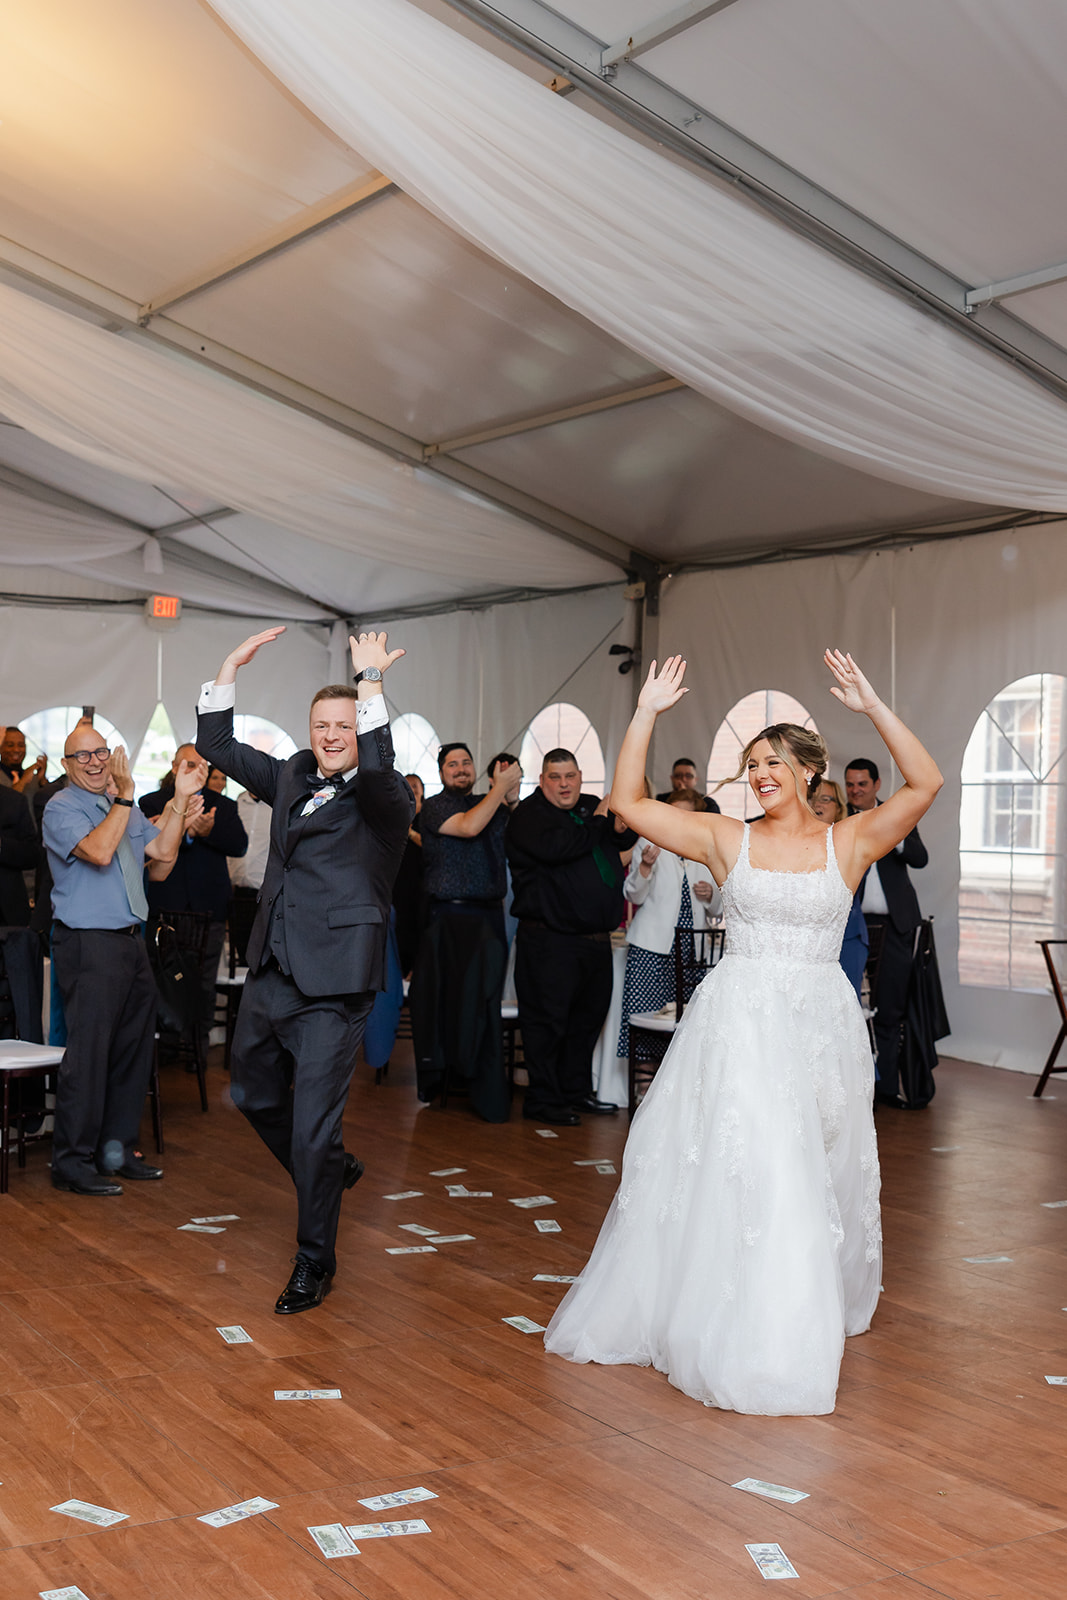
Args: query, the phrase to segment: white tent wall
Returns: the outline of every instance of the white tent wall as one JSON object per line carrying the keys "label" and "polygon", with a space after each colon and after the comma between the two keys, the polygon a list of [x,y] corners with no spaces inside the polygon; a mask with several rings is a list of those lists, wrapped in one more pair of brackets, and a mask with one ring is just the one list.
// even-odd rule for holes
{"label": "white tent wall", "polygon": [[493,607],[386,623],[391,647],[402,646],[408,654],[390,673],[387,688],[392,712],[417,712],[428,719],[442,739],[462,738],[470,743],[479,771],[502,748],[517,752],[525,728],[540,709],[557,701],[571,702],[587,714],[600,738],[609,775],[632,709],[632,678],[620,676],[608,651],[612,642],[633,643],[633,606],[624,600],[621,585]]}
{"label": "white tent wall", "polygon": [[659,631],[661,654],[680,652],[689,659],[691,692],[660,730],[655,770],[682,748],[704,762],[722,717],[745,694],[764,688],[784,689],[806,705],[829,744],[835,777],[851,757],[870,754],[890,777],[886,751],[865,720],[847,712],[830,696],[821,652],[828,643],[853,651],[880,692],[930,748],[945,774],[945,787],[920,829],[930,854],[929,867],[913,876],[924,913],[933,915],[945,995],[954,1033],[941,1050],[987,1064],[1034,1072],[1042,1065],[1058,1021],[1050,995],[960,985],[957,979],[960,779],[963,754],[974,724],[988,702],[1013,680],[1034,672],[1067,673],[1067,524],[1057,524],[856,556],[811,559],[757,567],[681,574],[665,585]]}

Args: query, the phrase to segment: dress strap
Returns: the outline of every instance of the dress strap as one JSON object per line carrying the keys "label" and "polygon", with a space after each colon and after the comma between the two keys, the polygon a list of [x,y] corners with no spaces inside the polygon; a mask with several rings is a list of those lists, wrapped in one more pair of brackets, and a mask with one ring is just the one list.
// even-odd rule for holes
{"label": "dress strap", "polygon": [[837,861],[833,838],[834,830],[836,824],[832,824],[827,830],[826,863],[828,869],[832,865],[837,867]]}
{"label": "dress strap", "polygon": [[749,847],[750,825],[746,819],[743,824],[743,837],[738,859],[744,861],[746,865],[749,864]]}

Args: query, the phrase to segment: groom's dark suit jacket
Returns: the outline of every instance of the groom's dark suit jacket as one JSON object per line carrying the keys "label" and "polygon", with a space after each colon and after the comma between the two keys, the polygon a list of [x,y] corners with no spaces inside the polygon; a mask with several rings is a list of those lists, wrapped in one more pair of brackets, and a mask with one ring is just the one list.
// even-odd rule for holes
{"label": "groom's dark suit jacket", "polygon": [[299,814],[315,787],[316,759],[310,750],[301,750],[283,762],[234,739],[232,710],[198,714],[197,750],[209,761],[272,806],[271,847],[248,951],[248,967],[256,973],[273,955],[306,996],[380,991],[385,985],[384,955],[393,885],[416,806],[409,785],[395,770],[392,738],[387,724],[357,738],[359,769],[337,796],[303,819]]}
{"label": "groom's dark suit jacket", "polygon": [[875,864],[885,896],[890,920],[900,934],[912,933],[923,920],[917,896],[908,874],[908,869],[922,869],[928,864],[928,852],[915,828],[906,837],[899,851],[893,850]]}

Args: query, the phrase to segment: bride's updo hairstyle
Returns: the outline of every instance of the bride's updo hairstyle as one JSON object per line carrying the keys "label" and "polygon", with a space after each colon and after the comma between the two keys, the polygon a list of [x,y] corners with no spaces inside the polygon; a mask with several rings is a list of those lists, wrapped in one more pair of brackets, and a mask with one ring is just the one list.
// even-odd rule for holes
{"label": "bride's updo hairstyle", "polygon": [[[804,796],[809,804],[817,793],[828,764],[828,752],[826,744],[816,732],[790,723],[779,723],[765,728],[751,739],[742,752],[737,770],[731,778],[722,780],[716,789],[728,782],[736,782],[744,777],[749,759],[755,746],[766,739],[777,756],[788,765],[794,777],[798,795]],[[805,785],[799,768],[809,768],[813,774],[809,783]]]}

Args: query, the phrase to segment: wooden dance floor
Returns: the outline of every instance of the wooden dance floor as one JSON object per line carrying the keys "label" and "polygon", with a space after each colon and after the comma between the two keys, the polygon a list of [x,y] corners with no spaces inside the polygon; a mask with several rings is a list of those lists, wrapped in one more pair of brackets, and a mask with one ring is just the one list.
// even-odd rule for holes
{"label": "wooden dance floor", "polygon": [[[746,1544],[778,1543],[798,1572],[785,1594],[899,1600],[1061,1600],[1067,1593],[1067,1390],[1044,1381],[1067,1372],[1067,1081],[1052,1081],[1046,1101],[1032,1101],[1033,1079],[946,1060],[928,1113],[879,1112],[886,1242],[885,1291],[872,1333],[848,1344],[835,1415],[818,1419],[745,1417],[703,1409],[649,1369],[577,1367],[546,1357],[540,1340],[501,1321],[517,1315],[544,1325],[565,1289],[533,1276],[579,1272],[618,1179],[576,1162],[622,1155],[624,1117],[543,1138],[516,1113],[506,1128],[479,1124],[457,1100],[445,1111],[416,1107],[409,1057],[399,1056],[381,1088],[361,1066],[349,1105],[348,1145],[367,1161],[366,1177],[344,1200],[337,1287],[322,1309],[289,1319],[271,1311],[289,1272],[293,1213],[290,1189],[226,1098],[223,1072],[211,1070],[211,1112],[198,1112],[194,1079],[166,1070],[166,1181],[127,1187],[122,1199],[83,1199],[50,1189],[46,1145],[36,1145],[0,1203],[0,1598],[12,1600],[77,1586],[90,1600],[726,1600],[764,1591]],[[359,1541],[361,1554],[324,1560],[307,1527],[405,1518],[425,1518],[429,1533]],[[49,1509],[72,1497],[125,1514],[126,1521],[99,1529]],[[229,1526],[209,1527],[197,1517],[258,1495],[277,1507]],[[390,1513],[367,1510],[361,1499],[419,1485],[437,1497]],[[803,1490],[809,1498],[787,1505],[730,1487],[746,1477]],[[475,1237],[421,1254],[387,1254],[422,1242],[404,1223]],[[178,1231],[190,1218],[238,1213],[218,1235]],[[275,1401],[275,1389],[340,1388],[341,1399]],[[238,1323],[253,1342],[228,1346],[215,1329]],[[493,1198],[448,1198],[444,1185],[458,1182]],[[523,1210],[508,1199],[550,1195],[556,1204]],[[557,1219],[561,1232],[539,1233],[535,1219]]]}

